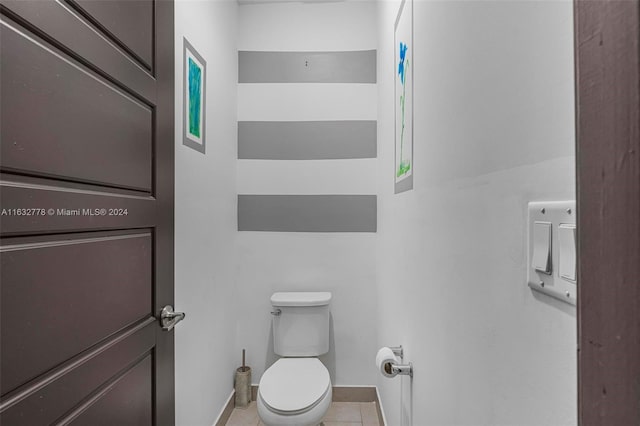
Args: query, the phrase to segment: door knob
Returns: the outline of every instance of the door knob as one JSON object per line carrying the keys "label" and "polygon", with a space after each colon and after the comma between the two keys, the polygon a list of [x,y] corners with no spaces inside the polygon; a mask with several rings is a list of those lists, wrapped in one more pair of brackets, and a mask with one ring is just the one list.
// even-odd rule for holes
{"label": "door knob", "polygon": [[168,331],[172,329],[179,322],[185,318],[185,313],[181,312],[174,312],[172,305],[166,305],[162,310],[160,316],[160,322],[162,326],[162,329]]}

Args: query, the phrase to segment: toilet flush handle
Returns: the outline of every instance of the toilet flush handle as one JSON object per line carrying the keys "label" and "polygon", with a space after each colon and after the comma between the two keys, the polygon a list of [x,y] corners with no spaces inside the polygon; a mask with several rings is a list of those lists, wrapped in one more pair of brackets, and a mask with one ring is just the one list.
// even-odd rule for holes
{"label": "toilet flush handle", "polygon": [[271,314],[274,316],[280,316],[282,311],[280,310],[282,309],[276,308],[275,310],[271,311]]}

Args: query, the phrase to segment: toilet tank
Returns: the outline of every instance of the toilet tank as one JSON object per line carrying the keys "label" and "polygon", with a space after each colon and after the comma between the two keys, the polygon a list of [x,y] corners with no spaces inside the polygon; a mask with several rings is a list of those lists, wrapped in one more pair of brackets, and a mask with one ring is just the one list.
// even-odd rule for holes
{"label": "toilet tank", "polygon": [[319,356],[329,351],[329,307],[331,299],[331,292],[280,292],[272,294],[271,303],[273,307],[273,324],[274,352],[280,356],[293,357]]}

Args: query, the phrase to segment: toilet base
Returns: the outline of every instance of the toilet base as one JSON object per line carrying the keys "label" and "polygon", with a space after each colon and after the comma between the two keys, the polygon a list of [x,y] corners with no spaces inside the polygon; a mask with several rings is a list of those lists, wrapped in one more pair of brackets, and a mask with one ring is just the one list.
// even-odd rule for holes
{"label": "toilet base", "polygon": [[307,411],[300,413],[289,415],[273,412],[266,406],[260,395],[259,390],[257,397],[257,406],[259,417],[266,426],[316,426],[320,424],[330,406],[332,398],[332,389],[330,385],[327,392],[323,397],[314,407]]}

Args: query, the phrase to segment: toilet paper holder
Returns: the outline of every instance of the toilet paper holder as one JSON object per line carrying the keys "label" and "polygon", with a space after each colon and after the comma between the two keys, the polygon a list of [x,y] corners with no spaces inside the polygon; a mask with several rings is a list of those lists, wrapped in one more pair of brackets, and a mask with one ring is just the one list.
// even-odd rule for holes
{"label": "toilet paper holder", "polygon": [[[389,377],[394,377],[398,375],[407,375],[413,378],[413,367],[411,361],[407,364],[398,364],[390,362],[384,365],[387,374],[389,374]],[[399,346],[389,347],[395,356],[399,357],[402,361],[404,354],[402,345]]]}
{"label": "toilet paper holder", "polygon": [[[411,377],[412,379],[413,375],[413,369],[411,361],[410,363],[406,364],[389,364],[390,370],[392,370],[388,373],[393,377],[397,376],[398,375],[407,375]],[[387,368],[387,366],[384,367]]]}
{"label": "toilet paper holder", "polygon": [[391,349],[395,356],[397,356],[401,358],[402,360],[403,356],[403,349],[402,345],[397,346],[389,347],[389,349]]}

